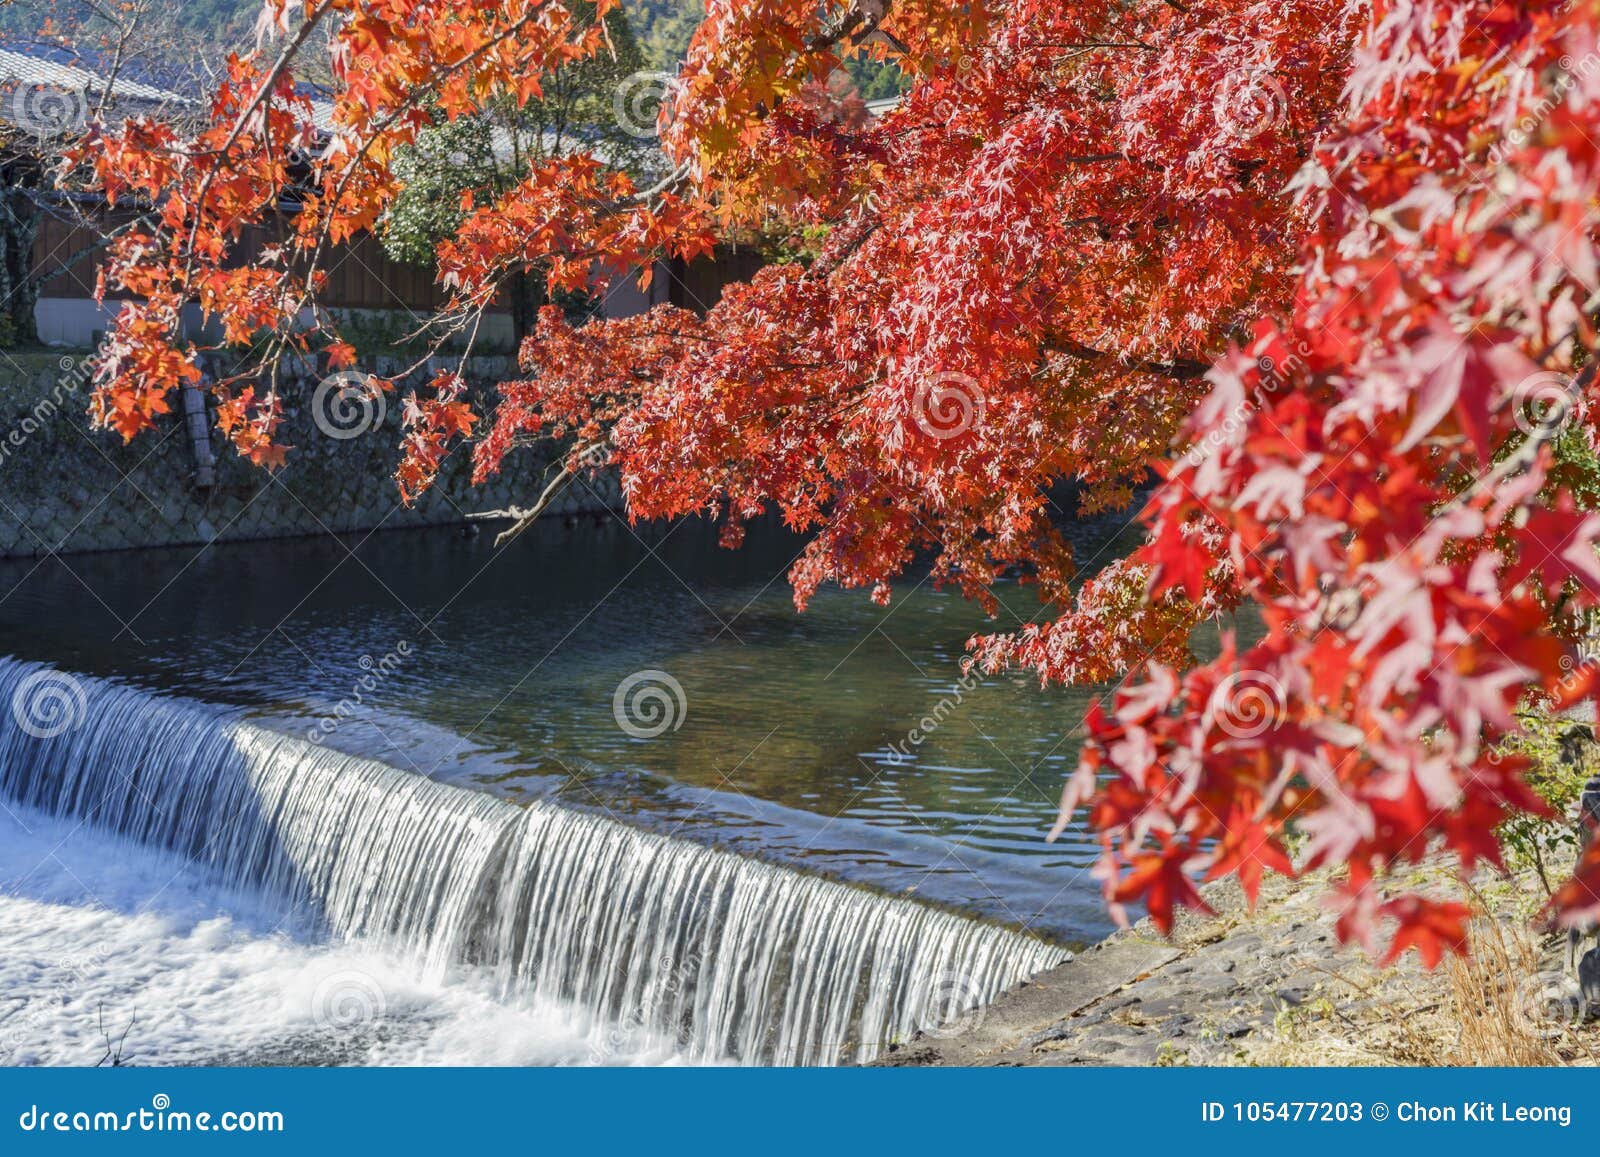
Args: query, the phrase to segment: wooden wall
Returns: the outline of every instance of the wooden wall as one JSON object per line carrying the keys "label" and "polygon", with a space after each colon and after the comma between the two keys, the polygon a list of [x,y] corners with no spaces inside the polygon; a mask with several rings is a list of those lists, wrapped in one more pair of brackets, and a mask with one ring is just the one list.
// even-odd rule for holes
{"label": "wooden wall", "polygon": [[[378,239],[367,233],[351,243],[333,250],[325,266],[330,279],[321,303],[332,308],[369,309],[408,309],[420,313],[442,306],[447,295],[434,283],[431,269],[395,261],[386,255]],[[48,216],[42,221],[34,247],[34,269],[49,279],[41,286],[42,297],[67,298],[92,298],[101,253],[91,251],[74,262],[73,258],[88,251],[96,240],[96,231]],[[264,229],[247,230],[242,251],[247,252],[265,243],[268,235]]]}
{"label": "wooden wall", "polygon": [[[320,299],[324,306],[340,309],[432,311],[443,306],[447,296],[434,282],[432,271],[426,267],[394,261],[386,255],[378,238],[366,233],[350,243],[334,250],[325,265],[329,282]],[[42,223],[34,246],[34,268],[50,278],[41,286],[41,297],[77,299],[92,298],[101,253],[91,251],[97,234],[92,230],[47,216]],[[675,305],[702,313],[718,302],[726,285],[751,278],[763,263],[752,250],[729,250],[688,263],[677,260],[670,263],[668,299]],[[266,229],[247,230],[241,252],[249,252],[268,242]]]}
{"label": "wooden wall", "polygon": [[689,264],[677,259],[671,263],[671,284],[669,299],[674,305],[703,314],[718,302],[726,286],[735,282],[748,281],[764,263],[751,249],[733,250],[720,250],[715,256],[700,258]]}

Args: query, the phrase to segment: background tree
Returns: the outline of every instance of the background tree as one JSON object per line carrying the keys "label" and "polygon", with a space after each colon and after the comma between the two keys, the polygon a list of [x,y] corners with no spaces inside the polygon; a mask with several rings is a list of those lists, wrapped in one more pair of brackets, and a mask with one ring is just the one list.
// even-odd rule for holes
{"label": "background tree", "polygon": [[[393,172],[401,187],[387,208],[380,230],[385,249],[396,259],[431,266],[440,243],[456,234],[475,203],[492,203],[505,196],[531,167],[579,151],[591,153],[610,166],[640,177],[660,161],[653,137],[629,116],[640,117],[639,101],[642,96],[652,120],[655,112],[647,79],[640,78],[645,61],[625,13],[618,10],[604,17],[608,49],[559,68],[542,82],[542,97],[522,103],[507,97],[489,104],[480,115],[451,119],[441,114],[395,157]],[[510,271],[502,288],[518,345],[533,332],[538,310],[547,300],[544,271],[533,268]],[[656,100],[664,86],[654,85]]]}
{"label": "background tree", "polygon": [[675,72],[686,55],[691,39],[705,15],[704,0],[637,0],[625,7],[641,32],[641,46],[649,67],[659,71]]}

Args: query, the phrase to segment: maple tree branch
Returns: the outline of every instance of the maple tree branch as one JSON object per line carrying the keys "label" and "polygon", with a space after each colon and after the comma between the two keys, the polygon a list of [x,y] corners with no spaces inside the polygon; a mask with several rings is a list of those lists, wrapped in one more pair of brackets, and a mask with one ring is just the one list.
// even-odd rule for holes
{"label": "maple tree branch", "polygon": [[580,448],[567,458],[557,476],[548,483],[532,508],[511,507],[504,510],[471,513],[466,516],[469,521],[492,521],[515,520],[513,526],[496,536],[494,546],[498,548],[512,541],[536,522],[548,509],[555,499],[577,479],[579,470],[573,465],[574,461],[580,462],[605,445],[604,441],[597,440]]}
{"label": "maple tree branch", "polygon": [[125,26],[118,21],[119,34],[105,84],[101,91],[95,113],[97,119],[103,118],[108,102],[112,99],[114,87],[124,64],[129,42],[145,10],[141,5],[133,9],[130,21]]}
{"label": "maple tree branch", "polygon": [[[333,0],[320,0],[316,8],[306,15],[295,35],[288,41],[239,115],[216,155],[224,159],[229,150],[237,143],[250,119],[255,115],[264,101],[270,100],[278,81],[332,6]],[[185,273],[185,282],[192,271],[194,249],[207,194],[215,176],[222,168],[218,166],[207,168],[194,199],[195,209],[189,232]]]}
{"label": "maple tree branch", "polygon": [[857,6],[840,15],[837,19],[807,40],[804,49],[809,53],[826,51],[846,39],[857,45],[876,30],[888,13],[891,4],[885,1],[880,12],[870,13]]}
{"label": "maple tree branch", "polygon": [[679,186],[689,178],[692,172],[692,163],[686,160],[682,162],[666,176],[649,188],[635,193],[625,204],[631,205],[646,205],[659,196]]}
{"label": "maple tree branch", "polygon": [[[315,294],[311,288],[316,272],[320,269],[330,240],[334,217],[351,181],[373,147],[404,114],[417,107],[422,99],[439,88],[448,79],[519,32],[543,12],[548,4],[540,3],[518,20],[462,58],[432,74],[427,82],[413,87],[401,102],[382,119],[374,124],[360,150],[347,163],[339,181],[327,203],[330,212],[319,228],[304,269],[303,285],[294,312],[311,305]],[[289,339],[286,333],[275,337],[262,356],[263,364],[270,359],[274,364]],[[439,338],[430,354],[438,349],[450,334],[444,332]]]}
{"label": "maple tree branch", "polygon": [[1119,365],[1138,371],[1172,378],[1176,380],[1191,380],[1202,376],[1211,368],[1209,363],[1190,358],[1175,357],[1165,362],[1149,359],[1124,358],[1068,339],[1057,338],[1043,346],[1046,351],[1060,354],[1077,360],[1089,362],[1101,361],[1115,356]]}

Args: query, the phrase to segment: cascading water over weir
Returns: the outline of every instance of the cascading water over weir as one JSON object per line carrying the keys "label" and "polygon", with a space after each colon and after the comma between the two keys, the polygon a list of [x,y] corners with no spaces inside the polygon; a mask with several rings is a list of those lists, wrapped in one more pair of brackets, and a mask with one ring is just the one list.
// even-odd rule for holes
{"label": "cascading water over weir", "polygon": [[338,938],[375,942],[404,952],[432,973],[467,964],[492,971],[507,996],[527,994],[570,1004],[620,1032],[675,1039],[685,1059],[760,1064],[826,1064],[869,1060],[888,1044],[959,1016],[1066,956],[1051,945],[961,915],[783,868],[547,803],[524,807],[261,728],[212,707],[0,657],[0,747],[0,794],[18,804],[178,854],[230,887],[260,895]]}

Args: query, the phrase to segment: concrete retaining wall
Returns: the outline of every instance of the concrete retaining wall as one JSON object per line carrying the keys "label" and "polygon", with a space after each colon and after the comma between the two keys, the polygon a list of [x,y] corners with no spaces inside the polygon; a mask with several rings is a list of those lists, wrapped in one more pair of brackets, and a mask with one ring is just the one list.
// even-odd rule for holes
{"label": "concrete retaining wall", "polygon": [[[392,476],[399,455],[401,399],[432,376],[427,370],[397,383],[377,424],[356,415],[354,437],[332,437],[313,419],[313,398],[319,376],[307,370],[286,394],[292,401],[279,437],[292,446],[286,467],[272,474],[244,462],[223,441],[209,412],[197,416],[197,427],[207,432],[197,444],[186,430],[181,402],[151,430],[125,446],[116,433],[90,428],[81,355],[36,351],[22,355],[0,353],[0,557],[190,544],[458,523],[466,513],[528,504],[538,495],[550,456],[523,449],[510,456],[500,477],[479,488],[469,486],[469,456],[458,450],[446,463],[437,485],[412,508],[401,504]],[[615,482],[575,486],[566,492],[553,514],[599,511],[618,504]],[[513,372],[505,359],[478,359],[469,367],[475,408],[481,415],[491,385]],[[401,367],[380,358],[373,371],[390,376]],[[204,460],[208,449],[215,462],[208,487]]]}

